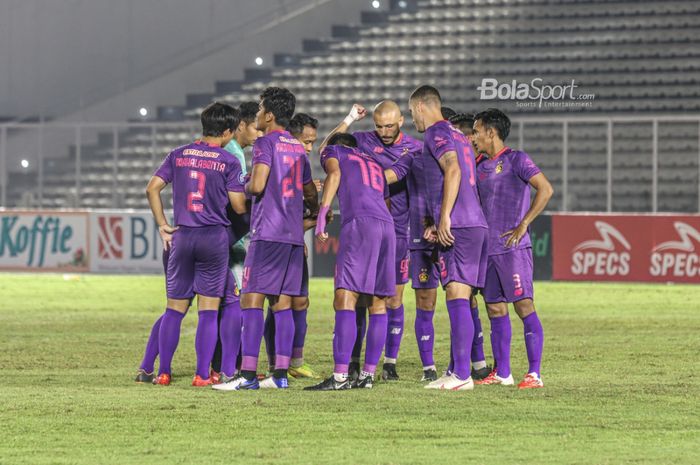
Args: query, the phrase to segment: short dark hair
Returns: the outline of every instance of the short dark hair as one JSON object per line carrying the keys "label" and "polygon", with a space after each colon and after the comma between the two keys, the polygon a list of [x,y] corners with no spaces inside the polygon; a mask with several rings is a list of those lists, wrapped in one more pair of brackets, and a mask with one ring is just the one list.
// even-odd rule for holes
{"label": "short dark hair", "polygon": [[292,118],[287,126],[287,131],[296,136],[301,135],[303,131],[305,126],[309,126],[315,129],[318,129],[318,120],[305,113],[296,113]]}
{"label": "short dark hair", "polygon": [[409,101],[417,100],[424,101],[435,100],[440,105],[442,101],[439,91],[435,87],[428,85],[423,85],[415,89],[411,95]]}
{"label": "short dark hair", "polygon": [[204,109],[201,114],[202,134],[206,137],[220,137],[227,129],[234,131],[238,126],[240,122],[240,115],[237,109],[225,103],[217,102],[213,102]]}
{"label": "short dark hair", "polygon": [[485,128],[494,128],[497,132],[501,140],[505,141],[509,134],[511,125],[510,120],[507,115],[500,110],[495,108],[490,108],[476,114],[474,118],[476,122],[480,120]]}
{"label": "short dark hair", "polygon": [[475,118],[473,114],[467,113],[457,113],[447,119],[455,126],[464,126],[469,128],[473,128]]}
{"label": "short dark hair", "polygon": [[441,113],[443,118],[449,120],[458,113],[453,109],[449,107],[443,106],[441,108]]}
{"label": "short dark hair", "polygon": [[342,145],[354,148],[358,146],[356,138],[352,134],[346,133],[339,133],[341,132],[333,134],[328,141],[327,146],[338,145]]}
{"label": "short dark hair", "polygon": [[286,88],[272,87],[267,87],[260,95],[262,105],[265,111],[273,114],[275,118],[276,123],[281,126],[286,127],[294,114],[296,102],[295,96]]}
{"label": "short dark hair", "polygon": [[259,106],[258,102],[252,101],[248,101],[243,103],[239,106],[240,120],[245,122],[247,124],[253,123],[255,121]]}

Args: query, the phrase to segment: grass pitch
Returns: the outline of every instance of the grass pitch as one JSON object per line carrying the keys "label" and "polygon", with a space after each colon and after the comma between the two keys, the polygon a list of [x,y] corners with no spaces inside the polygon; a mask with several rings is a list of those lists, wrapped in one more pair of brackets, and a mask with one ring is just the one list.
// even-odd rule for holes
{"label": "grass pitch", "polygon": [[[401,382],[376,384],[374,390],[318,393],[301,391],[310,382],[294,381],[289,391],[221,392],[189,387],[194,368],[194,312],[185,319],[179,349],[174,360],[173,385],[167,388],[134,384],[133,379],[150,327],[164,307],[163,277],[85,275],[74,281],[59,275],[0,275],[3,305],[0,311],[0,464],[286,463],[321,464],[537,464],[700,463],[700,387],[697,376],[700,347],[700,286],[538,283],[536,305],[546,333],[543,366],[544,389],[519,392],[514,388],[479,386],[472,392],[426,392],[418,381],[421,371],[413,331],[413,292],[406,294],[406,330],[398,365]],[[312,281],[306,356],[309,363],[325,375],[332,370],[332,281],[317,278]],[[436,317],[436,355],[440,370],[444,368],[448,354],[448,319],[442,299]],[[513,368],[517,383],[527,368],[520,321],[513,315]],[[490,354],[487,318],[483,318],[487,350]]]}

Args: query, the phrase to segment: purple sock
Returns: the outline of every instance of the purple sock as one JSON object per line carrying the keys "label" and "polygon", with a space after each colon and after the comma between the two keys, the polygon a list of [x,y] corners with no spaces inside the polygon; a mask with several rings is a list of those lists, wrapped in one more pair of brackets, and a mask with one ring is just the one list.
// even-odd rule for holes
{"label": "purple sock", "polygon": [[169,308],[168,307],[162,317],[158,336],[158,340],[160,361],[158,374],[171,374],[171,363],[179,342],[181,325],[183,319],[185,314]]}
{"label": "purple sock", "polygon": [[543,350],[544,337],[543,328],[537,314],[533,312],[522,320],[524,325],[524,334],[525,342],[529,365],[528,373],[536,373],[540,377],[541,361]]}
{"label": "purple sock", "polygon": [[236,370],[236,362],[239,352],[241,340],[241,313],[240,302],[237,301],[233,303],[225,306],[222,310],[222,314],[220,324],[220,336],[222,348],[221,372],[228,376],[233,376]]}
{"label": "purple sock", "polygon": [[198,321],[195,339],[195,345],[197,364],[196,374],[205,379],[209,379],[209,369],[213,354],[216,346],[218,329],[217,326],[217,310],[200,310],[198,313]]}
{"label": "purple sock", "polygon": [[143,358],[140,367],[143,370],[148,373],[152,373],[154,369],[154,364],[155,360],[158,355],[158,349],[159,341],[158,337],[161,323],[163,316],[162,314],[155,322],[152,327],[146,346]]}
{"label": "purple sock", "polygon": [[359,360],[361,353],[366,331],[366,325],[367,307],[356,307],[355,311],[356,321],[356,328],[357,326],[355,341],[352,351],[352,358]]}
{"label": "purple sock", "polygon": [[473,321],[471,317],[469,299],[455,299],[446,302],[447,307],[450,319],[452,340],[451,344],[454,361],[454,368],[453,373],[460,379],[465,380],[470,377],[471,372],[470,367],[470,354],[474,331]]}
{"label": "purple sock", "polygon": [[263,332],[265,343],[266,351],[268,358],[268,366],[273,367],[275,364],[275,320],[272,309],[268,307],[268,309],[264,323],[264,332]]}
{"label": "purple sock", "polygon": [[508,315],[491,318],[491,341],[494,358],[497,362],[497,375],[502,378],[506,378],[511,375],[510,358],[510,349],[512,333],[510,319]]}
{"label": "purple sock", "polygon": [[394,363],[398,356],[404,327],[404,308],[402,304],[397,309],[387,308],[387,317],[388,321],[387,326],[387,331],[385,353],[385,357],[394,361],[389,363]]}
{"label": "purple sock", "polygon": [[374,374],[382,352],[386,342],[388,322],[388,318],[387,314],[370,314],[369,318],[369,322],[367,330],[367,341],[365,353],[365,361],[363,371]]}
{"label": "purple sock", "polygon": [[289,367],[295,330],[294,325],[294,318],[292,314],[293,310],[291,308],[287,309],[281,310],[274,312],[275,328],[275,370],[287,370]]}
{"label": "purple sock", "polygon": [[248,308],[242,310],[242,354],[241,371],[248,371],[257,372],[258,357],[263,336],[264,318],[264,313],[262,308]]}
{"label": "purple sock", "polygon": [[475,306],[471,308],[471,313],[474,329],[474,336],[471,348],[471,359],[472,363],[477,362],[485,361],[485,356],[483,346],[483,335],[481,322],[479,316],[478,304],[475,301]]}
{"label": "purple sock", "polygon": [[294,327],[294,331],[292,355],[292,359],[303,359],[303,351],[305,342],[305,338],[307,330],[307,310],[293,311]]}
{"label": "purple sock", "polygon": [[353,344],[355,343],[356,331],[355,311],[351,310],[335,310],[335,322],[333,343],[334,367],[334,373],[342,373],[347,374]]}
{"label": "purple sock", "polygon": [[414,328],[418,348],[423,368],[427,367],[434,366],[434,359],[433,355],[434,343],[434,328],[433,321],[434,311],[425,310],[417,308]]}

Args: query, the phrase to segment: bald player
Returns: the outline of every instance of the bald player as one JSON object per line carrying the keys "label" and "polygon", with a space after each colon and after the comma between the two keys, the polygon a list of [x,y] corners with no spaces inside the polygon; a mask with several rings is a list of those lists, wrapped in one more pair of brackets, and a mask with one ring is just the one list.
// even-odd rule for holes
{"label": "bald player", "polygon": [[[396,244],[395,258],[396,286],[394,295],[388,298],[386,303],[388,319],[386,344],[384,354],[384,362],[381,376],[383,380],[399,380],[396,364],[404,329],[404,318],[403,295],[405,285],[409,278],[409,219],[408,196],[406,180],[390,185],[390,212],[394,221]],[[401,131],[404,120],[397,102],[389,100],[380,101],[373,109],[374,131],[357,131],[352,133],[356,140],[360,151],[369,154],[384,170],[390,167],[402,157],[418,154],[422,151],[422,143]],[[346,118],[330,133],[321,145],[321,151],[332,135],[349,131],[352,124],[365,118],[368,112],[361,104],[354,104]],[[366,309],[358,309],[356,313],[358,320],[358,332],[349,369],[353,378],[359,371],[359,360],[364,334]]]}

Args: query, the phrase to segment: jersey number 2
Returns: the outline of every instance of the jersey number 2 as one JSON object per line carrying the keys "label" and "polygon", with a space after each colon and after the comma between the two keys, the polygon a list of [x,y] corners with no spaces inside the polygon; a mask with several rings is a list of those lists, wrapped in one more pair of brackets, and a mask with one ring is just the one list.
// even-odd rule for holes
{"label": "jersey number 2", "polygon": [[287,156],[283,156],[283,163],[289,167],[289,174],[282,179],[282,191],[283,197],[287,198],[294,197],[296,191],[301,191],[303,187],[302,184],[302,159]]}
{"label": "jersey number 2", "polygon": [[191,170],[189,173],[190,178],[197,180],[197,190],[193,192],[188,192],[187,203],[187,209],[188,211],[197,213],[203,211],[204,206],[201,202],[203,201],[204,197],[206,181],[206,175],[202,172]]}

